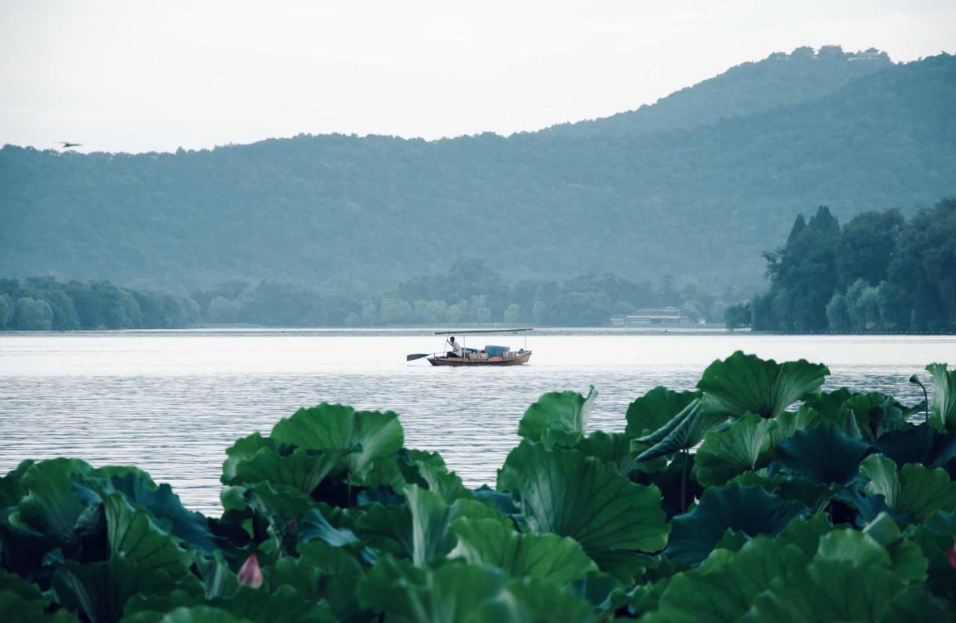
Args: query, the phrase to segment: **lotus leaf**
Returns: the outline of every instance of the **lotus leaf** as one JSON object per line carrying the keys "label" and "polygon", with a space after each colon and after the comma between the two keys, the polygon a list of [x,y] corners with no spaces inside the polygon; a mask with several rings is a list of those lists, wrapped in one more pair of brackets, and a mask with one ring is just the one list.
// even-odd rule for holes
{"label": "lotus leaf", "polygon": [[[149,511],[156,522],[177,537],[188,543],[192,547],[211,553],[217,546],[216,541],[209,527],[209,523],[204,516],[197,512],[187,510],[168,484],[155,485],[147,475],[138,471],[109,475],[107,491],[118,491],[131,503],[142,507]],[[103,472],[102,468],[96,472]]]}
{"label": "lotus leaf", "polygon": [[731,424],[729,428],[707,433],[702,444],[695,454],[694,470],[697,480],[702,486],[719,485],[745,471],[759,469],[769,460],[771,422],[753,414],[746,414]]}
{"label": "lotus leaf", "polygon": [[738,621],[750,608],[755,597],[768,589],[775,580],[785,582],[807,564],[809,558],[795,547],[776,543],[772,539],[762,536],[747,542],[739,552],[716,549],[698,568],[673,576],[661,598],[659,610],[641,620],[650,623],[662,623],[674,621],[717,623]]}
{"label": "lotus leaf", "polygon": [[655,443],[652,447],[642,452],[638,457],[638,461],[647,461],[674,453],[680,450],[688,450],[700,443],[707,433],[728,420],[725,414],[709,411],[702,400],[698,399],[692,402],[666,425],[651,435],[638,439],[637,443]]}
{"label": "lotus leaf", "polygon": [[[515,492],[531,532],[538,534],[552,533],[574,538],[600,567],[610,572],[615,553],[654,552],[664,548],[669,530],[660,503],[660,494],[656,487],[647,487],[632,483],[611,466],[573,449],[550,449],[524,441],[510,453],[499,475],[498,489]],[[621,571],[616,562],[613,567]]]}
{"label": "lotus leaf", "polygon": [[956,602],[956,569],[948,559],[948,553],[956,543],[956,511],[938,511],[928,517],[922,525],[911,528],[908,534],[914,543],[918,545],[928,561],[928,578],[926,584],[927,589],[940,596],[947,596],[952,601]]}
{"label": "lotus leaf", "polygon": [[388,456],[402,448],[404,438],[403,431],[396,414],[392,412],[359,411],[340,405],[324,404],[310,409],[300,409],[293,416],[279,421],[272,430],[270,437],[280,442],[291,444],[306,450],[321,451],[349,451],[357,446],[362,449],[358,452],[347,454],[342,460],[350,475],[360,475],[376,459]]}
{"label": "lotus leaf", "polygon": [[549,431],[572,436],[576,435],[581,436],[585,434],[588,418],[598,394],[592,385],[586,398],[574,391],[554,392],[545,394],[527,409],[519,423],[518,434],[523,437],[532,441],[541,441]]}
{"label": "lotus leaf", "polygon": [[84,488],[88,495],[96,495],[83,485],[78,484],[75,491],[72,478],[75,473],[85,475],[89,474],[93,471],[86,463],[73,459],[53,459],[34,464],[27,468],[20,480],[20,487],[25,493],[19,504],[21,519],[32,528],[51,535],[60,541],[66,543],[73,541],[75,537],[74,532],[85,509],[84,503],[76,495]]}
{"label": "lotus leaf", "polygon": [[828,367],[820,364],[811,364],[804,360],[779,364],[772,360],[763,360],[754,355],[746,355],[741,351],[737,351],[727,359],[714,362],[704,372],[698,386],[710,402],[710,408],[737,418],[748,412],[754,413],[766,418],[773,418],[779,415],[795,402],[813,396],[829,373]]}
{"label": "lotus leaf", "polygon": [[768,493],[760,486],[748,486],[730,485],[721,488],[711,487],[706,489],[698,504],[691,512],[675,517],[672,521],[673,529],[666,552],[667,556],[688,565],[697,565],[707,557],[728,529],[743,532],[752,537],[762,534],[775,535],[785,528],[793,519],[806,513],[808,508],[800,502],[786,500]]}
{"label": "lotus leaf", "polygon": [[178,539],[157,527],[152,520],[149,512],[143,509],[134,509],[121,494],[115,493],[108,496],[103,502],[106,518],[108,539],[111,557],[123,556],[135,562],[140,570],[151,572],[164,572],[175,580],[184,578],[188,573],[192,560],[180,546]]}
{"label": "lotus leaf", "polygon": [[873,443],[887,432],[905,429],[908,425],[904,413],[904,407],[893,398],[885,394],[877,392],[853,395],[845,402],[842,408],[850,413],[856,426],[864,438]]}
{"label": "lotus leaf", "polygon": [[822,423],[807,430],[797,432],[774,449],[774,457],[788,468],[812,478],[815,482],[845,484],[854,478],[858,471],[860,463],[870,451],[870,446],[864,442],[854,439],[832,423]]}
{"label": "lotus leaf", "polygon": [[905,464],[901,470],[897,470],[896,465],[892,460],[880,455],[872,455],[861,463],[860,471],[871,480],[866,487],[866,493],[870,495],[881,495],[890,509],[899,515],[910,517],[913,522],[920,523],[937,510],[946,510],[956,508],[956,485],[942,468],[930,469],[917,464]]}
{"label": "lotus leaf", "polygon": [[936,363],[927,366],[926,370],[930,372],[933,377],[936,387],[932,400],[932,415],[930,421],[937,429],[956,432],[956,370],[948,371],[946,364]]}
{"label": "lotus leaf", "polygon": [[597,620],[597,615],[591,611],[591,604],[587,601],[574,596],[554,583],[536,578],[526,578],[511,581],[502,593],[480,606],[475,615],[469,618],[469,623],[589,623]]}
{"label": "lotus leaf", "polygon": [[584,553],[579,544],[572,539],[551,534],[540,535],[519,533],[493,519],[476,519],[461,518],[452,523],[452,530],[458,538],[457,553],[469,563],[494,566],[513,577],[528,577],[542,579],[560,586],[582,577],[590,570],[596,569],[594,562]]}
{"label": "lotus leaf", "polygon": [[360,601],[365,608],[393,615],[415,623],[465,623],[479,607],[499,595],[507,583],[507,577],[499,571],[489,567],[467,564],[446,564],[435,570],[421,569],[407,562],[385,557],[377,562],[367,575],[359,582],[357,592]]}
{"label": "lotus leaf", "polygon": [[741,620],[747,623],[804,623],[841,622],[878,623],[889,609],[894,597],[907,589],[907,583],[886,568],[869,566],[863,573],[859,566],[844,561],[820,559],[811,563],[804,572],[756,597],[753,609]]}
{"label": "lotus leaf", "polygon": [[658,386],[648,392],[643,396],[632,402],[627,409],[626,418],[627,424],[625,432],[628,438],[635,438],[645,436],[659,429],[672,420],[677,414],[681,412],[694,400],[700,397],[700,392],[677,392]]}

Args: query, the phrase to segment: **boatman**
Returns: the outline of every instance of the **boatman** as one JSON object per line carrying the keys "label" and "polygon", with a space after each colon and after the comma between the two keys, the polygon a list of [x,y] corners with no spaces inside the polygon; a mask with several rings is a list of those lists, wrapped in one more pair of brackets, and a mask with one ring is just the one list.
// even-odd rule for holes
{"label": "boatman", "polygon": [[449,352],[449,356],[456,357],[461,357],[462,352],[462,348],[460,344],[456,341],[454,336],[451,336],[448,341]]}

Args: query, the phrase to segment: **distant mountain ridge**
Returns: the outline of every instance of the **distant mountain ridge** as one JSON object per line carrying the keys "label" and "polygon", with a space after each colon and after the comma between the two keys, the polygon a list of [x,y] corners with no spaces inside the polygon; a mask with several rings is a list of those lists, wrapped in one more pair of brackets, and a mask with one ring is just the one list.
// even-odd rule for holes
{"label": "distant mountain ridge", "polygon": [[[93,279],[177,289],[206,286],[234,278],[266,278],[310,285],[333,291],[380,291],[418,274],[436,274],[458,256],[480,257],[509,277],[561,278],[589,272],[656,281],[667,275],[714,291],[730,284],[758,286],[764,268],[760,254],[784,237],[796,214],[826,203],[844,217],[869,209],[900,207],[906,212],[956,192],[956,58],[944,55],[896,66],[879,53],[861,60],[854,54],[807,65],[821,68],[831,85],[851,74],[844,84],[816,97],[667,130],[573,133],[556,130],[503,137],[489,134],[430,142],[377,136],[306,136],[175,154],[60,154],[8,146],[0,150],[0,275]],[[750,91],[775,82],[765,77],[730,89],[707,86],[746,102]],[[773,58],[753,64],[769,71],[787,64]],[[870,72],[870,62],[887,67]]]}
{"label": "distant mountain ridge", "polygon": [[887,53],[872,48],[863,52],[847,53],[839,46],[824,46],[818,52],[809,47],[798,48],[791,53],[775,53],[760,61],[744,63],[729,69],[719,75],[673,93],[651,104],[603,118],[560,124],[542,131],[567,136],[592,136],[598,134],[631,135],[696,127],[713,124],[720,120],[766,111],[778,106],[793,105],[828,95],[851,81],[891,67],[892,63]]}

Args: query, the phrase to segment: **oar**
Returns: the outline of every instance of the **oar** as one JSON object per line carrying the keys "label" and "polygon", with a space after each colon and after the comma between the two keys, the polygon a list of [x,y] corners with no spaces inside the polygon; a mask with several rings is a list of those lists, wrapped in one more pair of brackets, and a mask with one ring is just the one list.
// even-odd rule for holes
{"label": "oar", "polygon": [[409,354],[406,359],[407,361],[411,361],[419,359],[430,356],[430,352],[425,354]]}

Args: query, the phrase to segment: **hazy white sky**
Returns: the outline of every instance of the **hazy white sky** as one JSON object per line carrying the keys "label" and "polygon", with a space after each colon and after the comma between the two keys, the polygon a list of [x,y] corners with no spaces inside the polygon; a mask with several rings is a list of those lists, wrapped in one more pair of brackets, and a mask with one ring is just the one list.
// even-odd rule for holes
{"label": "hazy white sky", "polygon": [[847,50],[881,48],[897,62],[956,50],[956,0],[696,1],[676,2],[614,1],[381,1],[23,0],[0,0],[0,142],[48,148],[61,140],[83,142],[87,151],[141,151],[207,147],[303,133],[370,133],[435,138],[490,131],[505,134],[632,109],[744,62],[804,45],[840,44]]}

